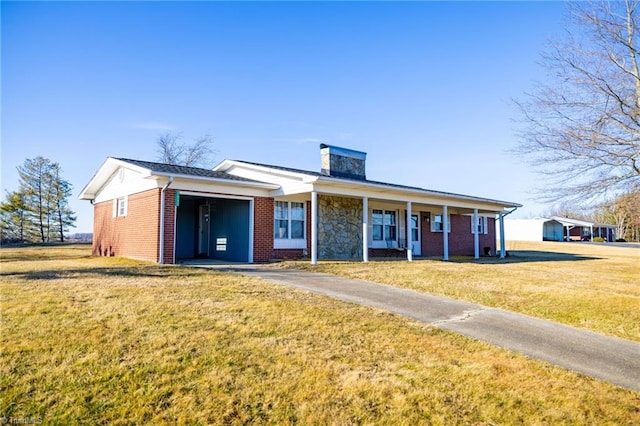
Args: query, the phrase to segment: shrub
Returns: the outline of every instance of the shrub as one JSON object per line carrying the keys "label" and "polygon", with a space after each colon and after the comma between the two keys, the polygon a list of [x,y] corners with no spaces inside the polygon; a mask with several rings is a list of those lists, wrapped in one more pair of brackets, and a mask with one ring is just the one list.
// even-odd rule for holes
{"label": "shrub", "polygon": [[594,237],[593,240],[593,242],[598,242],[600,243],[605,242],[605,239],[601,237]]}

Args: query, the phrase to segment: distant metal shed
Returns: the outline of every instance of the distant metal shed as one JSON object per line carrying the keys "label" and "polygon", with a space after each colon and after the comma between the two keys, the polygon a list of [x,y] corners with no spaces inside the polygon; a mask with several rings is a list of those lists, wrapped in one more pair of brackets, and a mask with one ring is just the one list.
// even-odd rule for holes
{"label": "distant metal shed", "polygon": [[504,219],[505,233],[505,240],[528,241],[563,241],[564,229],[563,224],[555,219],[547,218],[534,218],[530,219]]}

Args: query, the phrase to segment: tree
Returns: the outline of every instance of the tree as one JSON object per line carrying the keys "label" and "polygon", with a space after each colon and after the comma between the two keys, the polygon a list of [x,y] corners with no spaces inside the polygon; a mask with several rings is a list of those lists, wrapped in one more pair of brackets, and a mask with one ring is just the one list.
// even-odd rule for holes
{"label": "tree", "polygon": [[157,140],[158,150],[157,160],[167,164],[180,165],[194,167],[199,166],[206,167],[215,152],[213,146],[213,137],[208,134],[198,137],[191,145],[181,142],[182,138],[182,133],[174,133],[168,132],[159,136]]}
{"label": "tree", "polygon": [[20,184],[20,190],[25,196],[25,202],[27,209],[27,219],[36,226],[42,243],[48,241],[46,221],[47,210],[45,193],[48,179],[47,173],[51,163],[49,160],[42,157],[37,157],[34,159],[27,159],[22,166],[17,168],[19,174]]}
{"label": "tree", "polygon": [[76,218],[75,214],[70,208],[68,204],[68,200],[72,193],[72,185],[61,177],[61,168],[57,163],[53,163],[51,171],[51,176],[50,197],[53,215],[52,216],[52,221],[55,226],[61,242],[64,242],[64,234],[75,224]]}
{"label": "tree", "polygon": [[18,192],[23,197],[25,233],[23,238],[31,240],[37,239],[43,242],[49,242],[54,237],[64,242],[64,233],[75,224],[76,218],[68,205],[68,200],[71,195],[72,185],[63,178],[60,165],[42,157],[25,160],[23,165],[18,167],[20,188]]}
{"label": "tree", "polygon": [[547,83],[537,85],[533,93],[527,93],[525,101],[515,101],[521,112],[524,125],[516,152],[521,155],[547,177],[547,186],[541,190],[541,199],[548,201],[560,199],[590,201],[610,193],[624,192],[640,181],[640,74],[639,67],[640,45],[640,8],[635,0],[626,1],[570,2],[569,7],[573,25],[567,27],[566,40],[552,42],[548,53],[543,56],[542,65],[548,71],[549,79]]}
{"label": "tree", "polygon": [[618,238],[623,238],[629,241],[640,241],[640,185],[627,192],[616,197],[613,201],[606,203],[597,211],[596,216],[598,221],[606,223],[614,223],[617,227],[617,234]]}
{"label": "tree", "polygon": [[27,214],[27,210],[25,200],[25,194],[19,191],[6,192],[6,201],[0,204],[1,230],[2,234],[0,239],[4,242],[16,241],[21,242],[25,242],[27,224],[26,220]]}

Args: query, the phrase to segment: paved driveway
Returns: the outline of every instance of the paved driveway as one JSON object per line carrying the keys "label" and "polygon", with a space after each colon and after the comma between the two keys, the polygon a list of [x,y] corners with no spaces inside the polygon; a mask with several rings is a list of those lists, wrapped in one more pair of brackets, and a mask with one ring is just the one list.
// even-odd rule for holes
{"label": "paved driveway", "polygon": [[418,320],[437,327],[491,343],[504,348],[636,391],[640,391],[640,343],[613,337],[493,308],[366,281],[343,278],[321,273],[273,268],[256,265],[207,265],[217,269],[246,275],[336,298],[345,301],[370,306]]}

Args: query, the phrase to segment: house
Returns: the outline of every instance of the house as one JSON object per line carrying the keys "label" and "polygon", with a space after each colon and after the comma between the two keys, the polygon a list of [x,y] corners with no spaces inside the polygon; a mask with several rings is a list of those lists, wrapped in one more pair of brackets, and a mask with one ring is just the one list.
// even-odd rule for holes
{"label": "house", "polygon": [[615,241],[616,229],[615,225],[605,224],[557,216],[528,219],[506,219],[503,221],[504,225],[504,232],[506,240],[527,241],[592,241],[594,237],[600,237],[609,242]]}
{"label": "house", "polygon": [[410,260],[415,256],[441,256],[446,260],[451,255],[474,256],[496,252],[496,221],[522,205],[514,203],[369,180],[365,173],[366,153],[349,149],[321,144],[321,170],[316,172],[236,160],[224,160],[211,170],[120,158],[108,158],[81,192],[80,199],[89,200],[94,206],[94,230],[93,251],[95,255],[121,256],[165,263],[178,263],[184,259],[203,258],[256,263],[289,258],[309,258],[313,264],[319,259],[346,259],[368,261],[370,257],[403,256]]}
{"label": "house", "polygon": [[563,241],[564,235],[564,227],[562,223],[551,218],[541,217],[540,218],[524,219],[504,219],[505,237],[507,240],[526,241]]}

